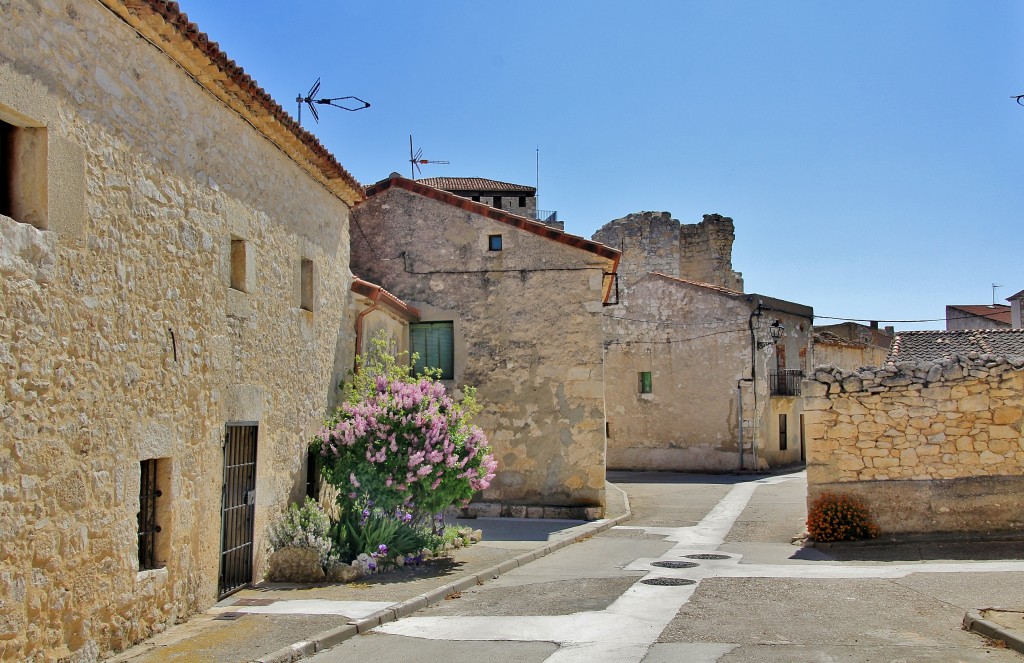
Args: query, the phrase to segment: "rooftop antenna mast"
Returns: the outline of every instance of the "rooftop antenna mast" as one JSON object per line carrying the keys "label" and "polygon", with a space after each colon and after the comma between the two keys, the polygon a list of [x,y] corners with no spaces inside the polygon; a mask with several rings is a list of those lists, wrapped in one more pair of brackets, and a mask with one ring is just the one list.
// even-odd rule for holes
{"label": "rooftop antenna mast", "polygon": [[423,151],[422,148],[414,151],[412,134],[409,138],[410,160],[410,167],[411,179],[416,179],[416,173],[421,173],[421,164],[442,164],[446,165],[450,163],[449,161],[437,160],[430,160],[422,158]]}
{"label": "rooftop antenna mast", "polygon": [[301,127],[302,107],[304,103],[308,106],[310,112],[318,124],[319,114],[315,105],[327,105],[353,112],[370,107],[370,103],[354,96],[347,96],[331,98],[315,98],[319,91],[321,82],[319,77],[304,97],[300,93],[296,98],[298,109],[298,122]]}

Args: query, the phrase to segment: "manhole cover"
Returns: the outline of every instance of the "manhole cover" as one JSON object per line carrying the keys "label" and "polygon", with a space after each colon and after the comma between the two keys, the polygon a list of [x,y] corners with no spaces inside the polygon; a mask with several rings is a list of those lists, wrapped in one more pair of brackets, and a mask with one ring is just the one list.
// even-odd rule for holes
{"label": "manhole cover", "polygon": [[695,580],[676,578],[668,578],[661,577],[657,578],[650,578],[641,580],[642,583],[650,585],[665,586],[675,586],[692,585],[697,584]]}
{"label": "manhole cover", "polygon": [[236,620],[244,616],[247,613],[239,612],[222,612],[212,619],[216,620],[227,621]]}
{"label": "manhole cover", "polygon": [[731,555],[716,554],[707,553],[703,554],[696,554],[686,555],[686,557],[690,559],[713,560],[718,560],[731,559]]}
{"label": "manhole cover", "polygon": [[675,561],[654,561],[651,566],[678,569],[692,568],[700,565],[695,562]]}

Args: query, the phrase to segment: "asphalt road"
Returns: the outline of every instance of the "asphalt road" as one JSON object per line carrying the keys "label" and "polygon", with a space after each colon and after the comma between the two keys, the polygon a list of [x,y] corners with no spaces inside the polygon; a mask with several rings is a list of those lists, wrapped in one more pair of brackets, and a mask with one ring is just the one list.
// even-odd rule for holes
{"label": "asphalt road", "polygon": [[800,547],[791,540],[803,531],[805,483],[803,474],[766,477],[723,477],[658,473],[619,473],[609,479],[629,494],[633,520],[565,549],[310,658],[318,663],[359,660],[376,662],[477,660],[487,663],[561,663],[798,661],[975,662],[1024,661],[1020,656],[960,628],[967,609],[1024,603],[1024,555],[1019,544],[925,544],[820,550]]}

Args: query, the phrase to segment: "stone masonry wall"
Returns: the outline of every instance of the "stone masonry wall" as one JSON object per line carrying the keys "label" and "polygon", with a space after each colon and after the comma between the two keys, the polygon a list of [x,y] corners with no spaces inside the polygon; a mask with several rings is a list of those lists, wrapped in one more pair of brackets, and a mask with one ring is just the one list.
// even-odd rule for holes
{"label": "stone masonry wall", "polygon": [[853,372],[829,366],[818,367],[803,386],[808,468],[809,500],[828,489],[857,494],[867,500],[884,532],[917,532],[1021,530],[1024,523],[1024,357],[1000,357],[973,353],[940,362],[906,362]]}
{"label": "stone masonry wall", "polygon": [[[480,495],[482,514],[524,515],[559,514],[550,507],[573,507],[562,514],[597,517],[604,503],[605,444],[602,357],[602,272],[612,269],[609,259],[393,186],[356,207],[355,215],[363,231],[353,238],[353,267],[360,276],[380,285],[419,310],[423,321],[454,321],[455,378],[448,387],[476,386],[483,410],[476,420],[493,446],[499,470],[491,487]],[[503,250],[488,251],[488,238],[492,233],[503,236]]]}
{"label": "stone masonry wall", "polygon": [[[259,424],[255,525],[255,579],[264,569],[267,521],[300,493],[306,445],[321,421],[335,378],[332,374],[348,289],[348,207],[98,2],[41,2],[0,3],[0,105],[47,127],[51,201],[72,201],[43,231],[0,215],[0,659],[87,661],[134,643],[217,601],[225,423],[251,420]],[[139,570],[137,530],[141,460],[157,458],[163,463],[158,569]],[[247,241],[246,291],[231,288],[231,239]],[[300,308],[300,260],[312,260],[315,286],[311,311]]]}
{"label": "stone masonry wall", "polygon": [[620,282],[626,289],[650,272],[658,272],[666,275],[720,286],[743,292],[742,275],[732,270],[732,247],[734,239],[733,219],[716,214],[705,215],[699,224],[684,224],[672,218],[670,212],[639,212],[607,223],[593,235],[593,239],[624,252],[619,268]]}

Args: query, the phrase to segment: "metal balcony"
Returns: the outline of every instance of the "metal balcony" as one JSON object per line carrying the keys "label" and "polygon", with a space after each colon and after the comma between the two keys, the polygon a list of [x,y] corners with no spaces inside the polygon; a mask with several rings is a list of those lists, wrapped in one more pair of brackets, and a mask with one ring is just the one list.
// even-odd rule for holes
{"label": "metal balcony", "polygon": [[797,369],[788,369],[783,371],[774,372],[769,375],[769,387],[771,396],[800,396],[800,384],[804,377],[804,371]]}

